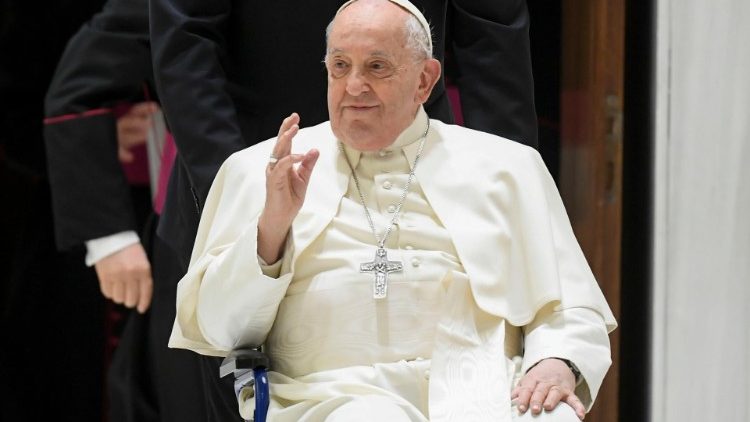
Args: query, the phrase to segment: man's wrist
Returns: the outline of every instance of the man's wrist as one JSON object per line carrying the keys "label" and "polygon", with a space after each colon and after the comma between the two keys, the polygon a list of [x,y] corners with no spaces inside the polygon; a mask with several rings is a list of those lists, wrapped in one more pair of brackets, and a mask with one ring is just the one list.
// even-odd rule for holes
{"label": "man's wrist", "polygon": [[557,359],[565,363],[571,371],[574,376],[576,385],[580,382],[581,378],[581,373],[580,371],[574,363],[567,359],[555,357],[552,359]]}
{"label": "man's wrist", "polygon": [[257,254],[264,262],[271,263],[275,263],[281,259],[288,235],[291,228],[291,223],[270,223],[264,214],[259,218],[257,230]]}
{"label": "man's wrist", "polygon": [[553,359],[561,361],[567,365],[574,377],[576,385],[580,383],[582,376],[580,371],[574,363],[569,360],[564,358],[554,357],[545,358],[540,360],[532,365],[526,372],[530,371],[532,369],[544,360]]}

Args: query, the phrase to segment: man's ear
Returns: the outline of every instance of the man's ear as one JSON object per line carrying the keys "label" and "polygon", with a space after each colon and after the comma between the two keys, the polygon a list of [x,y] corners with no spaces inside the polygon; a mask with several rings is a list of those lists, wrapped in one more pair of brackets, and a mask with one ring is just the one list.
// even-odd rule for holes
{"label": "man's ear", "polygon": [[426,59],[423,65],[424,66],[420,75],[420,81],[415,98],[419,104],[424,104],[430,96],[432,90],[439,79],[441,72],[441,64],[436,58]]}

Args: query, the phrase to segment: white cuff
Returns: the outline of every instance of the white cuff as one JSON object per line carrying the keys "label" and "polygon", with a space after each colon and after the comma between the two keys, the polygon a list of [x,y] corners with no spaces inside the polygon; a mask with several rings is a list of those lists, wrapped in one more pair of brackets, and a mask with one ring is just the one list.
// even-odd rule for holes
{"label": "white cuff", "polygon": [[135,231],[124,231],[118,233],[87,241],[85,243],[87,250],[85,261],[86,265],[90,267],[100,260],[131,245],[141,241]]}
{"label": "white cuff", "polygon": [[273,264],[268,264],[262,259],[260,255],[256,255],[262,272],[266,276],[272,278],[279,278],[281,272],[282,258],[280,258]]}

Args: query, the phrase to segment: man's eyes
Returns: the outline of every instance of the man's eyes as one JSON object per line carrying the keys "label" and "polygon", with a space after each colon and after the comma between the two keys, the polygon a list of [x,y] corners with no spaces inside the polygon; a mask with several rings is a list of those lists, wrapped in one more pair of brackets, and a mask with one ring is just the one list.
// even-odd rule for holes
{"label": "man's eyes", "polygon": [[[387,62],[379,60],[369,62],[364,64],[364,71],[376,77],[381,78],[389,76],[394,73],[394,66]],[[342,76],[348,73],[352,67],[351,64],[343,60],[331,60],[328,65],[330,71],[333,76],[338,77]]]}
{"label": "man's eyes", "polygon": [[349,64],[347,62],[340,60],[334,60],[329,63],[329,68],[332,75],[337,77],[342,76],[347,72],[349,68]]}
{"label": "man's eyes", "polygon": [[390,63],[383,61],[375,61],[368,64],[368,68],[370,72],[374,75],[378,77],[386,77],[392,75],[394,72],[394,67]]}

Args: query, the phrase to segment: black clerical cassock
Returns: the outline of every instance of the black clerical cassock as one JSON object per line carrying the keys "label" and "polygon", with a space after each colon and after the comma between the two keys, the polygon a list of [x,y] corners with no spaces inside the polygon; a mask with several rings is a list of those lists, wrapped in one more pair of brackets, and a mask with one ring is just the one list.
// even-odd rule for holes
{"label": "black clerical cassock", "polygon": [[[137,231],[136,214],[130,188],[118,159],[115,109],[124,104],[156,99],[151,58],[147,0],[109,0],[100,13],[87,22],[69,42],[56,71],[46,97],[44,131],[54,211],[56,238],[59,248],[66,249],[90,240],[126,231]],[[180,274],[171,270],[178,267],[168,249],[150,255],[154,284],[154,292],[150,309],[144,317],[132,312],[125,327],[109,373],[109,421],[206,421],[206,413],[197,358],[194,354],[168,349],[166,343],[174,316],[174,290]],[[146,228],[141,237],[149,251],[149,236],[153,229]],[[103,318],[101,314],[90,318]],[[90,362],[99,366],[103,362]]]}

